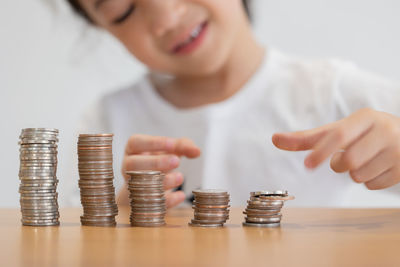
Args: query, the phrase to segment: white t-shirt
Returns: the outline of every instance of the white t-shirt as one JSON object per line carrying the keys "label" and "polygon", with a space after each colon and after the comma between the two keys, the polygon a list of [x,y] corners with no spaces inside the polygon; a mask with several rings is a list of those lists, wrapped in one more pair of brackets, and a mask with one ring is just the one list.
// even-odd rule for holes
{"label": "white t-shirt", "polygon": [[[287,56],[274,49],[268,49],[262,64],[258,70],[239,92],[222,102],[201,107],[188,109],[178,109],[162,98],[154,88],[147,77],[143,77],[139,82],[130,87],[113,93],[104,97],[86,118],[85,127],[92,132],[111,132],[115,134],[114,143],[115,171],[117,188],[122,185],[123,179],[120,170],[124,149],[128,138],[134,133],[174,137],[187,137],[193,140],[202,150],[201,158],[191,160],[184,159],[179,169],[185,176],[184,192],[189,196],[194,188],[220,188],[230,192],[232,206],[244,206],[251,191],[282,189],[288,190],[297,199],[287,202],[289,206],[400,206],[400,186],[395,186],[388,190],[370,191],[363,185],[354,183],[348,174],[336,174],[329,167],[327,162],[315,171],[309,171],[304,166],[303,161],[308,152],[292,152],[282,151],[274,147],[270,137],[276,132],[304,130],[320,126],[340,119],[363,107],[370,107],[400,116],[400,85],[366,72],[361,71],[353,64],[336,60],[311,61]],[[79,195],[75,195],[75,202],[79,203]]]}

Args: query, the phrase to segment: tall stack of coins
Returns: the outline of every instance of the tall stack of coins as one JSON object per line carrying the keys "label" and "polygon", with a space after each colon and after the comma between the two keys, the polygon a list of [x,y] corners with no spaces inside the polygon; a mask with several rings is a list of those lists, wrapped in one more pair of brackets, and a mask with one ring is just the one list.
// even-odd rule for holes
{"label": "tall stack of coins", "polygon": [[131,201],[131,210],[130,221],[132,226],[151,227],[163,226],[165,223],[166,204],[164,194],[163,183],[165,176],[164,174],[158,171],[129,171],[125,173],[130,176],[128,183],[128,189],[130,193],[129,197]]}
{"label": "tall stack of coins", "polygon": [[247,201],[248,204],[247,207],[243,213],[246,215],[245,220],[243,223],[244,226],[263,227],[279,227],[282,215],[280,212],[283,205],[286,200],[290,200],[295,198],[293,196],[289,196],[288,192],[283,190],[279,190],[277,191],[266,191],[250,192],[250,200]]}
{"label": "tall stack of coins", "polygon": [[115,189],[113,183],[114,176],[113,171],[113,161],[112,148],[113,134],[80,134],[78,141],[78,165],[80,178],[79,182],[81,201],[83,208],[83,214],[81,218],[82,225],[91,226],[116,226],[115,216],[119,213],[115,200]]}
{"label": "tall stack of coins", "polygon": [[20,164],[19,177],[21,182],[19,188],[22,217],[21,221],[23,225],[34,226],[50,226],[59,225],[59,219],[57,186],[58,182],[56,175],[57,167],[57,155],[58,129],[34,128],[28,128],[21,131],[20,140]]}
{"label": "tall stack of coins", "polygon": [[228,192],[223,190],[209,189],[207,190],[196,190],[192,191],[194,196],[193,206],[192,207],[194,210],[194,217],[188,225],[194,226],[207,227],[221,227],[226,222],[229,217],[229,202],[230,200]]}

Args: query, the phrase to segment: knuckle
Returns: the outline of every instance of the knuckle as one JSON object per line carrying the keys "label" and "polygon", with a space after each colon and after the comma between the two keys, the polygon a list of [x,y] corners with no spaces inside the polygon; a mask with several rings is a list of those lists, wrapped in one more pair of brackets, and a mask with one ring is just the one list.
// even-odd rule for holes
{"label": "knuckle", "polygon": [[351,151],[346,151],[343,155],[342,159],[343,161],[350,171],[358,169],[358,166],[357,157],[355,157]]}

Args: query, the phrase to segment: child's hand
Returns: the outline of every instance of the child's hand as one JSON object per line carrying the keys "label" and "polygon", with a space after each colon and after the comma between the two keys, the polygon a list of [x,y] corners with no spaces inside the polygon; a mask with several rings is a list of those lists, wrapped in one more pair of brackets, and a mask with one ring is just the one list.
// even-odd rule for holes
{"label": "child's hand", "polygon": [[321,164],[323,161],[333,154],[330,164],[332,169],[336,172],[344,172],[349,171],[350,175],[355,182],[360,183],[364,183],[370,189],[383,189],[394,185],[400,182],[400,118],[387,113],[375,111],[370,109],[361,109],[348,117],[333,123],[325,125],[321,127],[304,131],[289,133],[276,133],[272,138],[274,145],[281,149],[293,151],[313,150],[305,159],[304,164],[309,168],[314,168]]}
{"label": "child's hand", "polygon": [[[167,190],[177,187],[183,183],[183,175],[178,172],[168,172],[178,167],[180,162],[180,156],[185,156],[189,158],[197,158],[200,154],[200,150],[191,140],[184,138],[177,139],[165,137],[142,135],[134,135],[130,137],[126,146],[124,158],[122,166],[122,171],[126,180],[128,177],[125,173],[126,171],[141,170],[157,170],[167,173],[164,182],[164,188]],[[166,204],[168,208],[175,206],[182,202],[185,197],[184,193],[180,190],[175,192],[166,192]]]}

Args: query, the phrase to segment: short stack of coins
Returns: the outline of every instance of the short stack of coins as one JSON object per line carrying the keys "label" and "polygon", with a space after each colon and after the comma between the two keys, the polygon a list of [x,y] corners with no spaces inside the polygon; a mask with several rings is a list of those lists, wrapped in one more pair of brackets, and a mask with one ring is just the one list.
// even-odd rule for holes
{"label": "short stack of coins", "polygon": [[22,217],[21,221],[23,225],[32,226],[52,226],[59,225],[59,219],[57,186],[58,182],[56,175],[57,165],[58,129],[34,128],[28,128],[21,131],[20,140],[20,164],[19,177],[21,182],[19,188]]}
{"label": "short stack of coins", "polygon": [[266,191],[250,192],[250,200],[247,201],[248,204],[247,207],[243,213],[246,215],[245,220],[243,223],[244,226],[263,227],[279,227],[282,216],[280,212],[283,205],[286,200],[290,200],[295,198],[293,196],[289,196],[288,192],[283,190],[279,190],[275,191]]}
{"label": "short stack of coins", "polygon": [[229,217],[229,205],[230,197],[227,191],[222,190],[210,189],[203,190],[196,190],[192,191],[194,198],[193,204],[192,208],[194,209],[194,217],[189,224],[190,226],[209,227],[222,227]]}
{"label": "short stack of coins", "polygon": [[148,227],[156,227],[165,225],[166,201],[164,194],[164,186],[163,184],[165,175],[159,171],[129,171],[125,173],[130,176],[128,183],[129,196],[130,200],[131,210],[130,220],[131,226]]}
{"label": "short stack of coins", "polygon": [[118,214],[118,210],[115,199],[115,189],[113,183],[114,176],[113,169],[113,161],[112,148],[113,134],[80,134],[78,140],[78,156],[79,182],[81,201],[83,208],[83,214],[81,220],[82,225],[91,226],[116,226],[115,216]]}

